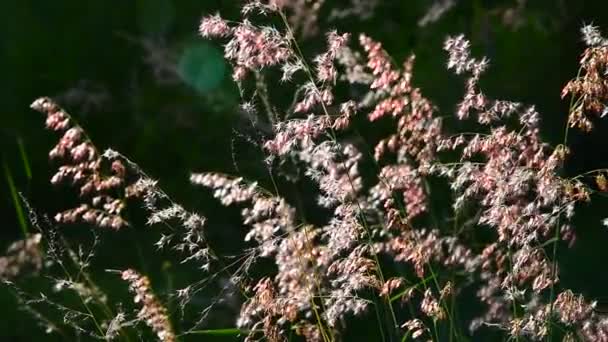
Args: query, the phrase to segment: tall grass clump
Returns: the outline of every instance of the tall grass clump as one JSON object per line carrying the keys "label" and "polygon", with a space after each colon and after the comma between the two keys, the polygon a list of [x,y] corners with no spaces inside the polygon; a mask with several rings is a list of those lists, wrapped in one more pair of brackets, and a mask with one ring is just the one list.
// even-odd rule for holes
{"label": "tall grass clump", "polygon": [[[201,39],[220,41],[243,103],[238,109],[254,132],[248,139],[264,157],[258,161],[264,172],[257,181],[246,174],[192,170],[190,183],[237,212],[245,229],[237,256],[217,248],[208,221],[214,220],[214,210],[197,213],[178,203],[135,163],[114,150],[100,151],[70,115],[49,97],[36,100],[31,107],[46,115],[46,127],[62,135],[49,155],[58,168],[50,182],[76,188],[80,204],[47,218],[26,203],[32,225],[40,231],[12,245],[0,262],[0,274],[23,305],[50,331],[70,336],[67,327],[74,328],[77,334],[107,340],[141,337],[170,341],[215,335],[274,341],[323,341],[356,340],[362,325],[373,328],[373,339],[385,341],[468,341],[480,331],[506,340],[608,341],[608,318],[596,310],[594,302],[561,285],[557,250],[576,244],[576,231],[572,221],[579,204],[589,202],[596,193],[608,190],[607,169],[589,172],[597,184],[584,183],[582,176],[564,177],[562,169],[570,153],[567,138],[569,129],[592,130],[594,121],[606,115],[608,42],[593,25],[581,29],[586,43],[578,75],[565,86],[561,95],[571,101],[563,143],[553,147],[540,137],[540,115],[533,106],[497,98],[481,90],[480,79],[491,70],[490,60],[473,54],[464,35],[447,36],[443,46],[448,70],[463,79],[464,91],[453,113],[440,110],[415,83],[415,55],[396,62],[371,35],[335,31],[323,32],[313,24],[324,1],[305,7],[302,1],[244,1],[239,18],[225,19],[220,13],[203,17],[198,29]],[[155,295],[154,282],[133,264],[108,273],[133,294],[132,303],[118,305],[91,276],[88,267],[104,234],[124,234],[134,228],[128,213],[143,210],[151,230],[141,234],[158,234],[156,245],[140,247],[175,252],[200,278]],[[71,291],[73,303],[62,303],[56,295],[29,295],[13,281],[24,268],[38,273],[50,268],[61,269],[62,278],[52,278],[51,292]],[[96,238],[89,250],[74,249],[58,227],[68,225],[90,225]],[[40,303],[52,307],[65,318],[56,324],[35,309]],[[317,53],[306,53],[299,43],[301,38],[322,37]],[[230,313],[231,327],[208,324],[215,312]],[[197,301],[210,287],[217,291]]]}

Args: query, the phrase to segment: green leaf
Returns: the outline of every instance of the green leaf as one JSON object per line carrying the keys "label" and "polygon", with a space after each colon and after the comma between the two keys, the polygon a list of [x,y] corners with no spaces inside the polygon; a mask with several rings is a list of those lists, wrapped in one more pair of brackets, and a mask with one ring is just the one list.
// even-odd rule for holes
{"label": "green leaf", "polygon": [[201,330],[197,330],[189,332],[187,333],[190,334],[195,334],[204,335],[217,336],[238,335],[245,334],[246,332],[241,330],[237,328],[227,328],[225,329],[221,329]]}
{"label": "green leaf", "polygon": [[23,142],[20,137],[17,141],[20,154],[24,169],[28,180],[31,180],[32,176],[31,168],[30,165],[25,148]]}
{"label": "green leaf", "polygon": [[23,233],[26,238],[28,235],[28,229],[24,213],[14,182],[10,169],[4,160],[3,162],[3,166],[5,174],[11,195],[15,208],[18,220]]}

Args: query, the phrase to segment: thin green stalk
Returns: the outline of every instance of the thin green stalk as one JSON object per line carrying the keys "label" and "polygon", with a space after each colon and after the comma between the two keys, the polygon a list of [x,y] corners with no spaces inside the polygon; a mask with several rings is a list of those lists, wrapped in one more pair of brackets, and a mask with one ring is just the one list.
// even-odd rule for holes
{"label": "thin green stalk", "polygon": [[278,118],[269,101],[268,89],[266,83],[262,74],[258,71],[255,72],[256,82],[256,88],[262,93],[258,96],[261,100],[266,110],[268,119],[270,124],[274,127],[277,122]]}
{"label": "thin green stalk", "polygon": [[[563,144],[565,148],[567,145],[568,134],[570,125],[569,124],[569,117],[575,105],[575,100],[573,96],[572,96],[570,100],[568,112],[568,116],[567,116],[566,120]],[[575,79],[578,79],[582,70],[582,65],[578,70]],[[576,98],[576,102],[580,101]]]}
{"label": "thin green stalk", "polygon": [[374,300],[374,307],[375,305],[374,312],[375,312],[378,323],[379,330],[382,337],[382,341],[386,341],[386,336],[385,338],[384,330],[382,327],[382,321],[379,313],[379,309],[377,304]]}
{"label": "thin green stalk", "polygon": [[[553,314],[554,308],[555,290],[555,286],[557,274],[557,251],[558,245],[560,238],[560,221],[561,215],[558,214],[554,237],[555,241],[553,245],[552,256],[553,265],[552,270],[552,281],[550,289],[550,303],[549,320],[551,321]],[[577,106],[580,99],[576,99],[576,103],[573,95],[570,99],[568,114],[566,120],[563,144],[565,150],[567,148],[567,144],[569,128],[569,118],[571,113],[575,106]],[[552,338],[553,332],[552,325],[550,325],[548,333],[548,338],[550,342]],[[578,79],[582,70],[582,65],[577,72],[576,79]]]}
{"label": "thin green stalk", "polygon": [[21,230],[25,239],[29,234],[29,230],[21,203],[19,199],[19,195],[14,182],[10,169],[5,161],[3,161],[3,166],[6,178],[13,203],[14,204],[17,217]]}
{"label": "thin green stalk", "polygon": [[243,335],[249,333],[249,331],[243,330],[236,328],[227,328],[223,329],[219,329],[199,330],[190,331],[186,334],[191,335],[196,335],[217,336],[234,336]]}
{"label": "thin green stalk", "polygon": [[[509,244],[508,249],[508,253],[509,269],[511,273],[512,278],[515,279],[515,278],[512,272],[513,272],[513,263],[512,256],[511,247]],[[513,295],[512,293],[512,306],[513,316],[516,320],[518,316],[517,307],[517,300],[514,293]],[[519,335],[515,336],[515,341],[519,341]]]}
{"label": "thin green stalk", "polygon": [[28,182],[32,177],[32,173],[28,157],[25,148],[24,144],[21,138],[17,138],[17,143],[20,155],[24,169]]}

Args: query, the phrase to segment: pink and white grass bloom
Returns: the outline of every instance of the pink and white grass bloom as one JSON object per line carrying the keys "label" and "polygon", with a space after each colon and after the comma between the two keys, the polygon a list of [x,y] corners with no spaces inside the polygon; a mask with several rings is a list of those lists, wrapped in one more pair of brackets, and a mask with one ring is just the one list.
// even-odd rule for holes
{"label": "pink and white grass bloom", "polygon": [[[590,200],[593,190],[578,179],[560,175],[568,150],[565,144],[553,148],[539,134],[540,115],[533,106],[493,98],[481,90],[479,80],[490,67],[488,59],[474,57],[464,35],[448,37],[443,47],[447,54],[447,69],[465,77],[464,93],[451,118],[455,121],[466,121],[476,127],[474,132],[458,132],[444,122],[437,107],[414,82],[414,55],[398,66],[379,42],[363,33],[353,42],[350,34],[329,31],[315,53],[301,48],[292,25],[300,20],[302,1],[245,1],[239,21],[224,20],[219,13],[203,17],[198,30],[202,38],[221,40],[252,127],[266,119],[267,128],[259,131],[257,146],[267,157],[260,161],[269,178],[257,181],[218,172],[192,173],[190,183],[207,189],[221,205],[237,207],[244,231],[240,242],[246,248],[228,282],[242,294],[235,323],[249,339],[285,340],[294,333],[310,341],[339,341],[358,319],[374,318],[390,339],[459,337],[482,327],[492,328],[510,338],[547,339],[556,325],[567,335],[595,341],[608,341],[608,319],[594,310],[596,304],[561,286],[557,247],[577,242],[572,220],[578,203]],[[213,220],[212,213],[195,214],[175,202],[129,160],[115,152],[100,154],[85,133],[64,110],[48,98],[40,98],[31,107],[46,114],[46,127],[63,135],[49,157],[60,165],[51,183],[69,183],[79,189],[82,204],[54,216],[58,223],[84,223],[117,230],[129,227],[125,213],[128,198],[137,198],[148,212],[147,224],[170,227],[156,244],[159,249],[170,247],[186,254],[182,263],[195,263],[208,278],[177,291],[175,295],[184,303],[228,268],[229,258],[218,253],[207,237],[207,219]],[[569,126],[590,130],[589,112],[603,117],[608,91],[605,69],[608,64],[607,43],[596,28],[586,26],[583,31],[588,47],[581,60],[582,75],[568,83],[563,92],[578,99],[570,109]],[[121,273],[142,309],[138,315],[164,342],[177,339],[168,312],[151,290],[150,279],[128,268]],[[455,329],[461,318],[456,316],[458,302],[475,298],[479,311],[466,324],[470,332]],[[383,124],[392,129],[372,138],[360,133],[361,124],[369,130]],[[256,261],[270,263],[265,274],[253,272]],[[315,195],[314,201],[302,201],[304,185]],[[311,13],[317,16],[324,1],[311,1]],[[271,87],[273,81],[281,85],[280,93]],[[216,303],[203,310],[204,316]]]}

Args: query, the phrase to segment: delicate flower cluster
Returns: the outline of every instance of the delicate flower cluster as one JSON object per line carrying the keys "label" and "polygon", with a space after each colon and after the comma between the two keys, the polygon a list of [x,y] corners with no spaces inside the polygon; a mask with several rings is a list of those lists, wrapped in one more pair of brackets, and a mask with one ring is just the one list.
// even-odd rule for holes
{"label": "delicate flower cluster", "polygon": [[294,151],[294,149],[301,150],[308,150],[314,147],[314,141],[331,130],[342,130],[349,126],[352,117],[356,111],[356,105],[352,102],[346,102],[341,105],[339,117],[332,117],[324,115],[319,116],[311,114],[305,119],[293,119],[279,123],[275,126],[276,134],[274,138],[269,140],[264,143],[264,148],[273,156],[284,156]]}
{"label": "delicate flower cluster", "polygon": [[49,155],[52,160],[56,160],[62,163],[57,173],[52,177],[51,182],[55,184],[67,182],[79,187],[81,198],[90,200],[76,208],[59,213],[55,217],[57,222],[67,223],[84,222],[105,228],[119,229],[129,224],[121,216],[126,205],[121,192],[126,185],[127,175],[127,170],[124,164],[119,160],[102,158],[80,127],[71,123],[69,115],[54,102],[47,97],[38,99],[32,103],[31,107],[47,115],[47,127],[52,130],[64,133],[58,144],[51,151]]}
{"label": "delicate flower cluster", "polygon": [[137,316],[151,327],[156,334],[159,340],[165,342],[171,342],[176,341],[176,337],[171,326],[168,314],[166,309],[158,300],[152,291],[149,279],[133,270],[127,269],[121,273],[122,279],[128,282],[130,290],[135,293],[134,302],[139,303],[142,307]]}
{"label": "delicate flower cluster", "polygon": [[608,100],[608,80],[606,77],[606,71],[608,67],[608,40],[604,39],[597,28],[589,25],[582,28],[582,30],[585,42],[588,46],[581,57],[580,64],[580,76],[568,82],[562,91],[562,97],[569,95],[573,97],[568,120],[570,126],[579,128],[584,131],[590,131],[593,126],[591,119],[585,113],[592,113],[604,117],[608,112],[608,107],[605,105]]}
{"label": "delicate flower cluster", "polygon": [[348,40],[349,36],[347,33],[339,35],[336,31],[332,31],[327,34],[328,47],[328,51],[317,56],[315,60],[317,67],[317,80],[320,82],[334,83],[337,77],[337,73],[333,61],[344,47]]}
{"label": "delicate flower cluster", "polygon": [[214,197],[221,199],[223,205],[229,205],[236,203],[244,202],[252,199],[256,194],[257,183],[253,183],[246,187],[242,185],[243,178],[236,178],[232,179],[224,175],[212,173],[206,173],[204,174],[192,174],[190,180],[193,184],[200,185],[214,189]]}
{"label": "delicate flower cluster", "polygon": [[323,271],[321,259],[324,259],[323,250],[317,246],[316,240],[319,233],[317,230],[313,230],[311,226],[305,226],[300,229],[290,234],[281,240],[277,250],[275,260],[278,270],[274,280],[280,296],[284,298],[284,303],[285,307],[290,308],[294,314],[298,313],[305,317],[312,313],[313,299],[322,278]]}
{"label": "delicate flower cluster", "polygon": [[446,315],[441,306],[439,302],[433,295],[431,289],[427,289],[424,294],[423,300],[421,304],[421,311],[427,316],[437,320],[444,320]]}
{"label": "delicate flower cluster", "polygon": [[313,146],[314,139],[318,138],[321,134],[325,133],[328,128],[331,127],[331,118],[326,116],[316,116],[311,114],[305,119],[295,119],[279,123],[276,128],[277,133],[273,139],[265,142],[264,146],[268,152],[274,155],[280,156],[288,154],[295,148],[307,149]]}
{"label": "delicate flower cluster", "polygon": [[[343,69],[339,76],[339,81],[345,81],[351,84],[362,84],[368,86],[374,81],[374,76],[368,69],[366,65],[362,61],[362,54],[348,46],[345,46],[338,55],[336,61]],[[369,99],[365,101],[369,96],[365,96],[362,102],[368,105]]]}
{"label": "delicate flower cluster", "polygon": [[543,305],[538,302],[532,302],[526,305],[527,311],[522,318],[513,319],[510,323],[510,331],[512,336],[527,336],[535,340],[546,340],[549,334],[550,321],[553,320],[557,323],[562,324],[567,333],[563,340],[570,341],[576,340],[593,341],[599,341],[603,342],[608,341],[608,319],[600,315],[596,312],[596,302],[589,303],[580,295],[575,295],[571,290],[565,290],[557,295],[557,297],[553,303]]}
{"label": "delicate flower cluster", "polygon": [[582,296],[577,296],[569,290],[561,293],[557,296],[554,304],[560,319],[563,323],[569,325],[583,321],[592,315],[595,305],[594,303],[589,304],[585,302]]}
{"label": "delicate flower cluster", "polygon": [[583,36],[583,40],[588,47],[604,46],[608,45],[608,41],[602,35],[598,27],[591,25],[586,25],[581,28],[581,32]]}
{"label": "delicate flower cluster", "polygon": [[244,223],[252,226],[251,231],[246,235],[245,240],[248,241],[253,239],[260,244],[261,255],[266,256],[276,253],[277,245],[280,241],[277,237],[277,234],[291,231],[294,226],[294,209],[282,198],[265,195],[258,190],[256,182],[245,187],[241,178],[232,179],[223,175],[212,173],[194,174],[191,177],[191,183],[204,186],[214,190],[214,197],[218,198],[225,205],[244,203],[251,203],[251,206],[243,209],[241,213]]}
{"label": "delicate flower cluster", "polygon": [[418,277],[423,278],[427,272],[424,267],[430,267],[432,262],[436,262],[445,266],[452,268],[458,267],[470,272],[474,271],[477,266],[477,261],[470,250],[458,242],[456,238],[447,236],[441,237],[438,231],[425,229],[411,230],[404,228],[399,235],[386,242],[383,247],[388,253],[392,255],[396,261],[404,261],[409,263],[414,266],[415,271]]}
{"label": "delicate flower cluster", "polygon": [[[213,262],[217,260],[217,256],[208,243],[206,236],[206,217],[187,210],[182,206],[176,203],[158,186],[156,181],[151,179],[135,165],[117,152],[109,150],[104,154],[122,158],[139,174],[140,178],[126,189],[127,197],[134,197],[142,200],[143,206],[147,213],[147,226],[161,226],[170,227],[168,234],[162,233],[160,238],[154,245],[158,250],[170,248],[179,252],[183,257],[181,264],[188,263],[196,265],[207,276],[212,267]],[[192,300],[193,296],[207,284],[203,281],[191,284],[177,291],[175,295],[178,299],[182,310]],[[175,225],[184,229],[174,229]]]}
{"label": "delicate flower cluster", "polygon": [[554,303],[554,309],[557,313],[559,320],[567,326],[576,328],[586,341],[608,341],[608,318],[598,315],[595,310],[596,302],[587,303],[581,295],[576,295],[569,290],[566,290],[558,295]]}
{"label": "delicate flower cluster", "polygon": [[270,0],[269,2],[284,12],[287,17],[289,24],[293,31],[298,33],[303,37],[311,37],[316,36],[319,30],[318,19],[319,21],[319,13],[325,2],[325,0]]}
{"label": "delicate flower cluster", "polygon": [[[309,164],[309,174],[319,185],[325,196],[320,196],[323,206],[335,207],[335,216],[328,225],[320,229],[307,225],[300,227],[296,225],[294,211],[280,198],[265,196],[255,190],[255,185],[244,186],[241,179],[232,179],[216,174],[196,174],[191,177],[193,182],[214,189],[214,195],[226,205],[251,201],[251,206],[242,210],[243,223],[253,226],[245,240],[254,237],[263,256],[273,256],[278,269],[273,282],[279,296],[272,305],[273,309],[264,309],[273,314],[263,319],[265,331],[268,320],[294,323],[307,327],[299,332],[306,335],[316,336],[320,333],[311,319],[315,297],[327,293],[327,298],[322,300],[326,309],[322,315],[330,326],[334,326],[348,313],[360,314],[368,305],[367,301],[357,297],[357,292],[366,288],[378,287],[379,283],[375,276],[375,265],[369,257],[369,248],[357,245],[363,231],[358,219],[354,201],[361,186],[357,168],[360,153],[352,146],[348,145],[342,149],[328,142],[317,145],[311,143],[311,149],[306,148],[293,150],[301,160]],[[239,319],[240,325],[255,328],[253,318],[257,312],[253,308],[256,298],[246,303]],[[262,283],[265,287],[270,286],[267,280]],[[273,337],[281,331],[272,330]]]}
{"label": "delicate flower cluster", "polygon": [[426,211],[427,205],[427,198],[418,172],[407,164],[401,164],[399,165],[390,165],[383,167],[379,174],[380,182],[370,190],[371,200],[379,206],[387,210],[388,218],[388,226],[393,227],[397,225],[400,219],[399,210],[396,209],[395,194],[397,192],[401,193],[405,206],[406,218],[408,221]]}
{"label": "delicate flower cluster", "polygon": [[7,280],[13,279],[20,275],[38,272],[42,267],[43,258],[40,243],[42,238],[41,234],[34,234],[27,238],[14,242],[8,247],[4,256],[0,257],[0,279]]}
{"label": "delicate flower cluster", "polygon": [[199,33],[202,37],[206,38],[217,37],[224,37],[228,36],[232,33],[232,29],[230,27],[218,14],[209,16],[203,18],[199,26]]}
{"label": "delicate flower cluster", "polygon": [[204,37],[216,37],[218,38],[227,37],[231,38],[225,47],[225,57],[234,63],[233,79],[238,80],[243,80],[249,71],[258,71],[265,67],[276,65],[286,61],[292,57],[292,51],[288,48],[289,44],[288,39],[283,36],[275,29],[271,27],[257,27],[253,25],[246,19],[235,27],[230,27],[222,18],[217,15],[213,15],[202,19],[199,29],[199,33]]}
{"label": "delicate flower cluster", "polygon": [[[368,56],[367,67],[372,70],[372,73],[375,78],[370,87],[373,89],[378,89],[388,91],[394,83],[398,80],[400,75],[398,71],[393,70],[389,57],[384,51],[381,44],[364,35],[360,35],[359,40],[361,45],[364,49]],[[374,114],[369,119],[374,120],[382,115]]]}
{"label": "delicate flower cluster", "polygon": [[[194,213],[189,212],[180,205],[172,203],[161,209],[152,208],[147,224],[152,225],[159,223],[166,223],[175,220],[186,229],[182,234],[181,241],[174,243],[173,248],[187,254],[186,258],[181,261],[184,263],[193,260],[197,261],[201,269],[209,269],[212,256],[211,252],[207,244],[204,232],[206,218]],[[174,237],[175,232],[169,235],[162,235],[161,239],[156,243],[157,248],[160,249],[171,244]]]}
{"label": "delicate flower cluster", "polygon": [[425,334],[430,335],[430,331],[420,319],[413,319],[406,321],[401,327],[406,329],[409,332],[407,333],[411,333],[411,337],[416,340],[425,335]]}
{"label": "delicate flower cluster", "polygon": [[367,66],[371,71],[374,78],[370,88],[379,92],[379,99],[368,116],[369,120],[373,122],[387,115],[398,118],[396,132],[388,137],[379,141],[375,148],[375,160],[381,160],[388,150],[397,154],[397,164],[384,166],[379,172],[379,183],[371,191],[373,201],[382,205],[388,215],[389,226],[393,226],[399,211],[396,207],[394,192],[401,192],[406,209],[407,220],[422,214],[426,209],[426,195],[422,184],[421,173],[434,161],[436,146],[434,142],[441,140],[441,125],[439,120],[433,117],[434,106],[421,94],[419,89],[411,86],[414,57],[408,58],[404,64],[402,73],[394,69],[388,56],[380,44],[363,34],[359,40],[363,48],[367,53]]}
{"label": "delicate flower cluster", "polygon": [[[334,65],[334,61],[345,47],[349,37],[349,34],[339,34],[335,31],[331,31],[327,36],[328,51],[315,57],[316,69],[316,79],[310,81],[303,86],[305,95],[303,99],[297,103],[294,109],[295,113],[301,113],[310,112],[315,106],[320,105],[323,109],[323,114],[328,115],[327,106],[334,104],[334,96],[332,87],[335,83],[337,77],[337,73]],[[298,65],[305,64],[300,59]]]}
{"label": "delicate flower cluster", "polygon": [[253,287],[254,294],[243,306],[237,324],[238,327],[251,327],[249,336],[247,340],[254,340],[256,330],[262,327],[264,336],[270,341],[282,341],[286,339],[280,328],[283,324],[282,317],[287,317],[293,320],[297,317],[297,312],[293,307],[285,305],[281,297],[277,296],[272,280],[268,278],[263,278]]}
{"label": "delicate flower cluster", "polygon": [[368,246],[363,244],[354,248],[346,257],[337,259],[332,263],[328,269],[331,283],[330,295],[326,301],[326,308],[325,317],[328,323],[331,327],[335,327],[347,314],[360,315],[370,306],[368,301],[356,295],[364,289],[378,289],[382,287],[377,276],[378,270],[375,263],[372,258]]}
{"label": "delicate flower cluster", "polygon": [[361,153],[352,145],[341,146],[329,141],[310,146],[299,153],[299,158],[310,165],[306,172],[319,186],[322,193],[319,197],[319,203],[325,207],[331,207],[337,204],[349,202],[355,200],[362,188],[362,180],[359,175],[358,166],[359,162],[362,157]]}
{"label": "delicate flower cluster", "polygon": [[381,45],[365,35],[361,35],[360,42],[368,56],[367,66],[371,69],[374,79],[370,87],[389,95],[377,103],[368,117],[371,122],[388,115],[398,118],[396,133],[378,143],[375,149],[375,158],[379,160],[386,150],[396,152],[402,158],[408,156],[422,164],[427,164],[431,162],[435,146],[433,142],[439,140],[441,128],[440,121],[433,117],[434,108],[430,101],[423,97],[419,89],[411,86],[414,57],[408,58],[404,64],[402,73],[393,69],[389,58]]}
{"label": "delicate flower cluster", "polygon": [[[471,72],[473,76],[469,79],[465,99],[459,110],[459,118],[466,118],[473,108],[478,114],[478,122],[486,125],[500,123],[501,119],[517,113],[521,127],[520,131],[503,126],[492,128],[487,135],[474,135],[469,138],[461,136],[441,142],[441,148],[453,149],[463,144],[461,163],[441,172],[452,179],[452,188],[462,195],[455,200],[454,209],[460,212],[467,200],[475,201],[480,208],[477,224],[493,227],[498,233],[497,242],[486,246],[481,255],[481,286],[478,292],[479,298],[488,305],[488,310],[481,320],[485,323],[504,325],[514,336],[529,335],[537,339],[544,338],[548,332],[546,322],[549,317],[544,306],[538,304],[542,291],[554,287],[558,280],[557,267],[538,246],[553,236],[572,242],[574,237],[573,232],[567,221],[573,214],[575,202],[587,200],[588,195],[582,184],[561,179],[557,172],[564,159],[564,152],[560,147],[551,152],[541,141],[538,131],[538,114],[533,107],[523,110],[521,105],[504,101],[492,101],[475,89],[479,75],[485,68],[485,60],[477,61],[469,56],[468,43],[460,37],[448,39],[446,49],[450,54],[450,66],[458,72]],[[513,318],[509,307],[517,302],[525,302],[529,316],[526,321]],[[473,321],[472,328],[477,327],[480,321]]]}
{"label": "delicate flower cluster", "polygon": [[[458,118],[463,119],[467,118],[471,109],[475,109],[481,112],[487,104],[487,100],[483,93],[477,91],[477,85],[479,78],[488,66],[488,62],[485,58],[480,60],[471,57],[469,49],[470,45],[469,41],[465,39],[463,35],[459,36],[448,38],[444,45],[444,50],[448,51],[449,55],[448,65],[448,69],[454,69],[456,74],[471,73],[471,77],[467,81],[466,86],[466,90],[463,101],[459,104],[457,114]],[[479,117],[479,121],[485,121],[483,117]]]}

